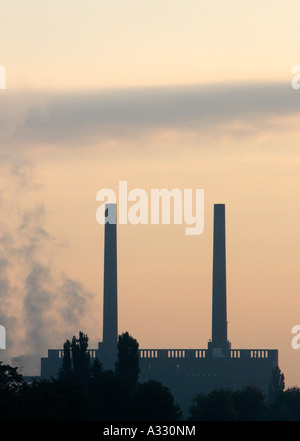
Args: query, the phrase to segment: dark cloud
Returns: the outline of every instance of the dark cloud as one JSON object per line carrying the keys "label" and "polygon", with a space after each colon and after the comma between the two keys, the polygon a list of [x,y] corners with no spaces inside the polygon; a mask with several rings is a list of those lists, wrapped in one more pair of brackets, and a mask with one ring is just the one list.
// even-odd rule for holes
{"label": "dark cloud", "polygon": [[[250,124],[253,130],[262,130],[275,118],[298,114],[300,110],[300,93],[294,90],[289,83],[241,83],[218,85],[144,88],[71,93],[42,93],[38,96],[11,96],[10,109],[10,116],[5,116],[5,107],[1,105],[0,114],[4,112],[2,120],[3,130],[6,120],[11,143],[24,144],[36,143],[45,144],[58,144],[65,147],[69,146],[86,145],[103,140],[133,137],[144,133],[154,132],[163,128],[169,128],[183,131],[220,130],[226,125],[237,121]],[[17,106],[21,111],[15,113]],[[18,107],[18,100],[23,103]],[[15,116],[15,124],[11,119]]]}

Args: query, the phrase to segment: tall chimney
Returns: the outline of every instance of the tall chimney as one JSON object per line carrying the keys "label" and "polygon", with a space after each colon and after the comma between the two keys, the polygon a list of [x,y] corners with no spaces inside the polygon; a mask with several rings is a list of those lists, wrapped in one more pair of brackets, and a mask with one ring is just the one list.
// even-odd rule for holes
{"label": "tall chimney", "polygon": [[113,369],[117,356],[118,326],[118,314],[117,291],[117,204],[106,204],[105,208],[106,222],[105,227],[104,250],[104,275],[103,298],[103,342],[99,344],[99,348],[100,352],[99,357],[106,369]]}
{"label": "tall chimney", "polygon": [[209,346],[211,356],[220,357],[229,356],[230,343],[227,339],[227,316],[226,293],[226,252],[225,229],[225,204],[214,204],[214,222],[213,245],[213,278],[212,301],[212,340]]}

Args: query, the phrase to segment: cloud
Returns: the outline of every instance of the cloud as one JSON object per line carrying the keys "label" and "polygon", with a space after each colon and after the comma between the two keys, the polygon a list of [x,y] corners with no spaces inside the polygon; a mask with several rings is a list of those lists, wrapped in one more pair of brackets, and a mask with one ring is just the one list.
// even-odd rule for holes
{"label": "cloud", "polygon": [[11,146],[48,145],[58,145],[64,148],[88,145],[110,140],[126,140],[141,136],[148,136],[161,130],[192,131],[196,133],[211,131],[215,134],[230,133],[234,136],[241,136],[243,132],[248,135],[259,132],[271,127],[278,131],[278,119],[300,114],[300,94],[292,88],[290,84],[278,83],[244,83],[230,84],[148,88],[67,93],[43,93],[31,95],[12,95],[4,101],[10,106],[8,112],[3,103],[0,107],[3,136]]}
{"label": "cloud", "polygon": [[[17,322],[15,314],[10,305],[10,297],[13,291],[13,288],[11,284],[9,274],[8,275],[9,262],[6,257],[1,257],[0,260],[0,325],[4,326],[6,330],[10,330],[15,328]],[[10,347],[13,343],[13,337],[10,333],[6,333],[6,347]],[[1,357],[6,356],[2,352]]]}
{"label": "cloud", "polygon": [[29,209],[15,212],[17,228],[1,223],[0,252],[1,256],[0,261],[0,324],[5,326],[7,333],[7,353],[14,356],[23,354],[33,356],[32,367],[38,368],[40,361],[39,357],[46,355],[48,349],[54,346],[62,347],[64,341],[84,328],[86,320],[91,320],[90,313],[92,294],[86,289],[81,281],[73,279],[66,274],[52,260],[60,246],[57,240],[48,231],[46,225],[47,213],[43,204],[39,203]]}
{"label": "cloud", "polygon": [[26,332],[25,339],[26,344],[29,351],[34,354],[43,354],[50,344],[58,324],[54,321],[49,313],[53,307],[53,303],[57,294],[56,292],[53,292],[53,282],[50,269],[38,262],[31,261],[29,271],[26,278],[24,290],[25,294],[23,305]]}

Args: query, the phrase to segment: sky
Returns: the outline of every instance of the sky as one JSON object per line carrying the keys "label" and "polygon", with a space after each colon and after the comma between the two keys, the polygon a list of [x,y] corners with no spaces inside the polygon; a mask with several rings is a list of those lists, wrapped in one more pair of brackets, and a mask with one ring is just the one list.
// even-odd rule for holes
{"label": "sky", "polygon": [[[300,352],[292,348],[292,327],[299,324],[300,290],[299,264],[300,260],[300,165],[299,142],[300,91],[292,87],[293,67],[300,64],[298,44],[300,7],[299,1],[288,1],[142,0],[75,0],[0,0],[0,64],[6,69],[6,90],[0,90],[0,323],[7,331],[7,349],[0,353],[3,357],[25,355],[46,356],[48,348],[61,348],[65,339],[81,331],[88,333],[91,349],[102,339],[103,229],[96,221],[98,189],[111,188],[117,193],[120,180],[127,180],[129,190],[139,188],[150,193],[151,189],[205,189],[204,232],[197,236],[186,236],[184,225],[118,225],[118,244],[119,333],[127,331],[138,340],[141,348],[206,348],[211,333],[213,204],[226,204],[228,336],[233,348],[279,349],[279,367],[286,376],[286,386],[300,385]],[[31,369],[36,373],[38,362]]]}

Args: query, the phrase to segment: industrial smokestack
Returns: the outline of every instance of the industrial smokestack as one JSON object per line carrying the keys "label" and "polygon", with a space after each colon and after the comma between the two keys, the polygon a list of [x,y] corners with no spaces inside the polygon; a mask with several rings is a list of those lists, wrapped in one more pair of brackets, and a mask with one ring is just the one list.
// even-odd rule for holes
{"label": "industrial smokestack", "polygon": [[212,340],[209,346],[210,352],[212,356],[220,357],[229,356],[230,344],[227,338],[227,322],[226,277],[226,251],[225,228],[225,204],[214,204],[214,222],[213,245],[213,278],[212,301]]}
{"label": "industrial smokestack", "polygon": [[105,227],[104,250],[104,275],[103,298],[103,342],[99,344],[100,353],[99,356],[105,368],[108,369],[114,368],[114,364],[116,360],[117,354],[118,328],[118,314],[117,291],[117,204],[106,204],[105,208],[106,222]]}

